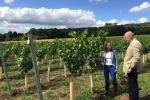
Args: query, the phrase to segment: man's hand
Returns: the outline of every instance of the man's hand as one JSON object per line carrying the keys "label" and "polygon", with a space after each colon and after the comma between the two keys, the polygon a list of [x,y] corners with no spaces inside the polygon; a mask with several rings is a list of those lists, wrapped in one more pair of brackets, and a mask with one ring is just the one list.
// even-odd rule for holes
{"label": "man's hand", "polygon": [[94,61],[97,61],[98,59],[99,58],[94,58]]}
{"label": "man's hand", "polygon": [[115,73],[119,72],[117,71],[119,70],[115,70]]}

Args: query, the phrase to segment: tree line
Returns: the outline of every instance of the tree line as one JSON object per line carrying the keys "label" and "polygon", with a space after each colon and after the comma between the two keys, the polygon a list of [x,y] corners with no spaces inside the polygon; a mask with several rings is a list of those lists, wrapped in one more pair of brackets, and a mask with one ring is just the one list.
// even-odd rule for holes
{"label": "tree line", "polygon": [[71,38],[71,36],[69,36],[69,32],[74,31],[76,31],[77,35],[80,35],[82,31],[85,31],[83,30],[88,29],[89,36],[90,35],[95,34],[93,35],[97,36],[97,30],[101,29],[102,30],[106,31],[108,33],[107,36],[122,36],[125,32],[129,30],[134,32],[136,34],[134,35],[139,35],[150,34],[150,22],[146,22],[146,23],[133,24],[117,25],[117,23],[104,23],[106,24],[102,27],[91,27],[75,28],[69,28],[65,29],[67,28],[61,29],[54,28],[44,29],[40,28],[40,29],[31,28],[27,33],[17,33],[15,30],[14,32],[10,31],[7,33],[3,33],[5,34],[0,33],[0,41],[18,41],[24,39],[22,38],[27,39],[27,34],[32,34],[34,37],[35,38],[39,40],[42,39],[46,39],[63,38]]}

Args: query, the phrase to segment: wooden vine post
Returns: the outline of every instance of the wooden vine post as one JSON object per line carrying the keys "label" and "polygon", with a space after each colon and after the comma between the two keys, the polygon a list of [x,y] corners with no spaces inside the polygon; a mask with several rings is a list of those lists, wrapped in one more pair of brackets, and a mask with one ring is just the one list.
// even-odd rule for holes
{"label": "wooden vine post", "polygon": [[60,68],[62,65],[62,58],[60,56]]}
{"label": "wooden vine post", "polygon": [[66,65],[64,65],[64,73],[65,79],[67,76],[67,74]]}
{"label": "wooden vine post", "polygon": [[2,62],[3,69],[6,77],[6,82],[8,89],[10,95],[14,94],[13,93],[11,89],[8,77],[6,66],[4,58],[2,49],[2,45],[0,43],[0,55]]}
{"label": "wooden vine post", "polygon": [[144,54],[142,55],[143,63],[145,63],[145,58]]}
{"label": "wooden vine post", "polygon": [[91,74],[90,76],[90,82],[91,90],[92,96],[94,93],[94,87],[93,78]]}
{"label": "wooden vine post", "polygon": [[25,88],[28,88],[28,73],[25,73]]}
{"label": "wooden vine post", "polygon": [[0,65],[0,79],[2,79],[2,67]]}
{"label": "wooden vine post", "polygon": [[73,82],[70,82],[70,100],[74,100],[74,87]]}
{"label": "wooden vine post", "polygon": [[43,100],[43,97],[41,87],[39,75],[36,61],[36,56],[34,48],[34,44],[33,41],[32,36],[33,35],[29,34],[28,35],[30,42],[30,47],[32,58],[33,65],[35,74],[36,83],[38,94],[38,98],[39,100]]}
{"label": "wooden vine post", "polygon": [[47,59],[47,53],[44,58],[45,58],[46,61]]}
{"label": "wooden vine post", "polygon": [[17,57],[16,53],[15,55],[14,55],[16,59]]}
{"label": "wooden vine post", "polygon": [[52,63],[54,60],[54,55],[52,55]]}
{"label": "wooden vine post", "polygon": [[49,64],[48,71],[48,82],[50,82],[50,69],[52,62],[52,60],[49,60]]}
{"label": "wooden vine post", "polygon": [[88,66],[87,69],[90,69],[90,66]]}

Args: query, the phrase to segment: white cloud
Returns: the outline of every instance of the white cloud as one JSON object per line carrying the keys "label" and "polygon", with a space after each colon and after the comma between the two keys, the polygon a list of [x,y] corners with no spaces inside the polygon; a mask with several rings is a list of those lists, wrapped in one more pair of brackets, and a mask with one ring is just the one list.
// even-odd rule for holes
{"label": "white cloud", "polygon": [[99,27],[104,26],[106,22],[109,23],[116,23],[119,25],[133,23],[137,23],[146,22],[149,20],[146,18],[142,18],[136,21],[131,20],[120,20],[114,19],[107,21],[98,20],[98,22],[95,18],[94,12],[90,11],[83,10],[79,9],[75,10],[71,10],[67,8],[55,9],[51,9],[41,8],[37,9],[29,8],[19,8],[11,9],[8,7],[0,7],[0,33],[6,33],[9,31],[15,31],[23,33],[28,32],[29,29],[30,31],[30,28],[68,28],[91,27]]}
{"label": "white cloud", "polygon": [[108,2],[108,0],[89,0],[89,2],[94,2],[98,3],[103,2]]}
{"label": "white cloud", "polygon": [[117,23],[117,25],[122,25],[134,23],[138,23],[136,21],[130,20],[123,20],[111,19],[113,20],[105,21],[98,20],[95,26],[93,27],[100,27],[105,25],[105,23],[113,23],[111,24]]}
{"label": "white cloud", "polygon": [[146,18],[140,18],[138,21],[138,23],[141,23],[148,22],[148,19]]}
{"label": "white cloud", "polygon": [[112,20],[106,21],[104,21],[98,20],[96,24],[96,27],[104,26],[106,22],[107,23],[115,23],[119,22],[115,19]]}
{"label": "white cloud", "polygon": [[[96,24],[96,21],[94,13],[95,12],[78,9],[76,10],[71,10],[67,8],[55,9],[49,9],[43,8],[43,7],[38,9],[28,8],[18,8],[12,9],[8,7],[0,7],[0,23],[4,22],[6,23],[2,26],[0,26],[0,33],[7,32],[7,30],[10,31],[16,31],[15,27],[19,28],[17,30],[18,32],[20,28],[20,32],[24,32],[22,31],[26,29],[26,27],[23,26],[23,24],[29,24],[35,26],[39,25],[39,27],[41,27],[45,25],[46,27],[50,26],[48,27],[66,28],[70,28],[75,27],[75,28],[88,26],[92,26]],[[5,26],[9,25],[12,27],[7,27]],[[16,26],[17,25],[19,26]],[[28,29],[28,26],[27,28]]]}
{"label": "white cloud", "polygon": [[141,11],[150,9],[150,3],[146,2],[143,2],[140,6],[136,6],[130,9],[129,12],[134,12],[132,13],[140,12]]}
{"label": "white cloud", "polygon": [[108,21],[108,23],[118,23],[118,20],[117,19],[113,19],[113,20]]}
{"label": "white cloud", "polygon": [[12,32],[16,31],[17,33],[21,32],[19,33],[24,33],[29,31],[30,27],[27,27],[20,24],[15,24],[4,22],[3,26],[0,27],[0,33],[7,33],[8,31],[12,31]]}
{"label": "white cloud", "polygon": [[96,22],[94,12],[90,11],[80,10],[82,9],[75,10],[71,10],[67,8],[55,9],[49,9],[43,8],[43,7],[38,9],[28,8],[21,8],[11,9],[8,7],[0,7],[0,21],[5,21],[10,23],[14,23],[31,24],[47,25],[52,26],[64,26],[69,27],[73,25],[77,27],[78,27],[89,24],[92,25],[94,25]]}
{"label": "white cloud", "polygon": [[135,23],[133,24],[140,23],[148,22],[148,18],[141,18],[136,21],[132,20],[120,20],[114,19],[106,22],[109,23],[117,23],[117,25],[121,25],[130,24]]}
{"label": "white cloud", "polygon": [[97,24],[93,27],[99,27],[104,26],[106,22],[104,21],[99,20],[95,23]]}
{"label": "white cloud", "polygon": [[14,0],[4,0],[4,2],[10,4],[14,2]]}
{"label": "white cloud", "polygon": [[137,23],[136,21],[130,20],[120,20],[122,21],[118,21],[118,25],[125,25],[126,24]]}
{"label": "white cloud", "polygon": [[[28,32],[31,28],[37,28],[35,29],[42,28],[49,28],[49,26],[45,25],[41,25],[29,24],[31,25],[26,24],[22,25],[24,24],[16,24],[5,22],[1,24],[3,24],[4,25],[0,27],[0,33],[7,33],[8,31],[12,31],[12,32],[16,31],[18,34],[19,32],[22,33]],[[148,22],[148,19],[146,18],[141,18],[139,19],[137,20],[139,21],[127,20],[121,20],[113,19],[108,21],[104,21],[98,20],[95,25],[88,25],[88,24],[81,27],[101,27],[105,25],[105,23],[117,23],[117,25],[122,25],[134,23],[141,23]],[[60,29],[63,28],[68,28],[65,26],[59,26],[55,28],[57,28],[59,29],[60,27]],[[70,27],[74,28],[73,27],[77,28],[77,25],[76,27],[72,25]],[[53,27],[54,29],[55,27],[55,26]]]}
{"label": "white cloud", "polygon": [[57,27],[53,26],[55,27],[50,27],[46,25],[42,25],[28,24],[19,24],[4,22],[0,23],[0,25],[3,25],[1,26],[0,27],[0,33],[6,33],[10,31],[14,32],[15,31],[18,33],[26,33],[32,28],[38,29],[41,28],[45,29],[48,28],[54,28],[63,29],[68,27],[64,26],[59,26]]}

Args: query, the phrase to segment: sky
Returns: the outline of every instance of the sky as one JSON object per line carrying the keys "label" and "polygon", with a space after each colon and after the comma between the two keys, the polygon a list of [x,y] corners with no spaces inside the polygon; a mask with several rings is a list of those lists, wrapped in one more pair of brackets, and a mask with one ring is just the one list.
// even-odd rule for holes
{"label": "sky", "polygon": [[132,23],[140,23],[149,22],[150,20],[150,0],[98,0],[0,0],[0,33],[6,33],[9,31],[20,33],[24,33],[28,32],[31,28],[59,28],[57,29],[64,28],[71,28],[90,27],[101,27],[105,25],[105,23],[117,23],[117,25],[122,25]]}

